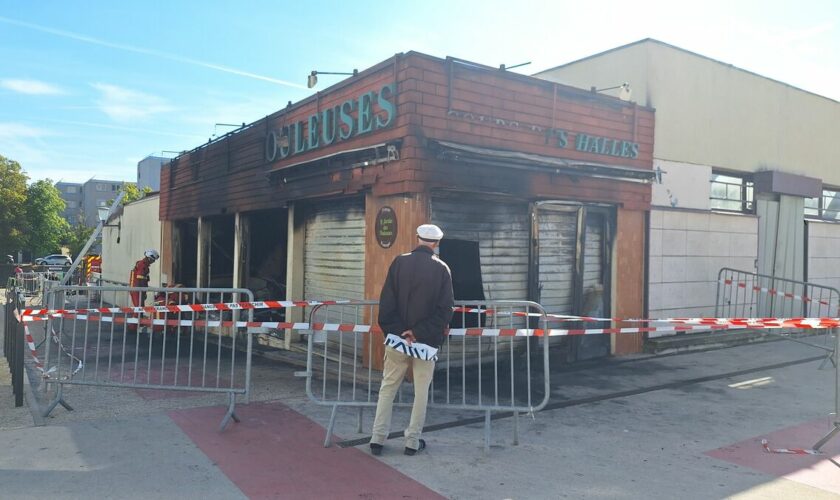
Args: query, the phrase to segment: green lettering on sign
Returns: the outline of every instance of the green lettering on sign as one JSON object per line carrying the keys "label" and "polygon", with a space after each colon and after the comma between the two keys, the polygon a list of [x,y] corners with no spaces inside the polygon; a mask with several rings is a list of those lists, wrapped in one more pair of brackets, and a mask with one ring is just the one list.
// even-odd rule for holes
{"label": "green lettering on sign", "polygon": [[323,145],[325,146],[331,144],[335,140],[337,124],[336,118],[338,111],[338,107],[334,107],[322,111],[322,117],[321,121]]}
{"label": "green lettering on sign", "polygon": [[373,129],[372,110],[372,97],[375,95],[374,92],[368,92],[360,96],[358,100],[358,133],[359,135],[367,133]]}
{"label": "green lettering on sign", "polygon": [[308,130],[307,134],[308,140],[308,145],[307,149],[309,150],[317,148],[319,145],[319,141],[318,126],[319,118],[317,114],[314,114],[309,117],[308,122]]}
{"label": "green lettering on sign", "polygon": [[310,115],[304,120],[297,120],[289,125],[284,125],[276,130],[266,132],[264,153],[266,161],[271,162],[323,147],[383,128],[391,126],[396,116],[396,107],[395,102],[396,86],[393,82],[383,86],[377,91],[366,92],[353,99],[348,99],[341,104]]}

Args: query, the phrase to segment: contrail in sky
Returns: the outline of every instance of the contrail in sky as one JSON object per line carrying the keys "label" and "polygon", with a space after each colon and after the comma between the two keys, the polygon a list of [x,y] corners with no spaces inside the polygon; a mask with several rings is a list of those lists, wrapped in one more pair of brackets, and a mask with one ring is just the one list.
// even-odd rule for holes
{"label": "contrail in sky", "polygon": [[[132,127],[79,121],[47,118],[34,118],[30,120],[42,122],[98,128],[112,130],[132,132],[152,134],[175,137],[194,139],[203,137],[199,134],[187,134],[165,131]],[[0,132],[3,132],[3,123],[0,123]],[[10,115],[0,114],[0,117],[8,116],[9,118],[13,118]]]}
{"label": "contrail in sky", "polygon": [[0,16],[0,22],[18,26],[70,39],[120,50],[162,58],[177,62],[188,64],[273,83],[301,89],[307,89],[304,85],[265,76],[225,66],[201,61],[172,54],[168,54],[160,51],[105,41],[92,37],[67,31],[55,29],[26,22]]}

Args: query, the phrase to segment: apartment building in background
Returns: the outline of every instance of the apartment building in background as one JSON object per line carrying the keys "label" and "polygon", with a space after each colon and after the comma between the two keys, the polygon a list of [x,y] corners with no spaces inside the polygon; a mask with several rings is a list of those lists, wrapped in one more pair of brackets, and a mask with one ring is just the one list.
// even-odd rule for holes
{"label": "apartment building in background", "polygon": [[83,195],[82,191],[83,183],[57,182],[54,186],[59,190],[61,197],[65,202],[65,208],[61,215],[65,219],[74,226],[79,220],[80,215],[82,211],[82,205]]}
{"label": "apartment building in background", "polygon": [[55,184],[67,206],[62,215],[72,226],[81,222],[87,226],[92,227],[97,225],[98,221],[97,209],[101,206],[107,206],[109,201],[115,199],[125,183],[120,181],[97,179],[93,178],[84,183],[77,183],[59,182]]}
{"label": "apartment building in background", "polygon": [[160,192],[160,178],[161,168],[165,165],[169,163],[170,159],[151,155],[138,162],[137,169],[137,187],[142,192],[144,188],[148,187],[153,192]]}

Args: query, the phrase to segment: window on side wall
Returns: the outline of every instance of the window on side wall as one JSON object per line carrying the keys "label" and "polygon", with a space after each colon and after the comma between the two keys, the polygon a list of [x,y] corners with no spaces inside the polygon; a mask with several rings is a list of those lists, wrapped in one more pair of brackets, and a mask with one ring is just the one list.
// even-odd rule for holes
{"label": "window on side wall", "polygon": [[735,212],[750,213],[754,212],[754,191],[753,182],[748,177],[731,174],[726,174],[713,172],[710,180],[711,184],[710,196],[711,206],[712,210],[719,210]]}
{"label": "window on side wall", "polygon": [[840,188],[830,188],[822,190],[822,196],[817,198],[808,198],[804,200],[804,207],[805,216],[809,218],[833,221],[840,221]]}

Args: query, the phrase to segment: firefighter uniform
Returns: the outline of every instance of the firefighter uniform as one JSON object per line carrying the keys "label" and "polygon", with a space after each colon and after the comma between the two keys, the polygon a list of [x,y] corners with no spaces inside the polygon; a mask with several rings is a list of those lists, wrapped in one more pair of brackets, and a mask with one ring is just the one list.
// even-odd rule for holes
{"label": "firefighter uniform", "polygon": [[[150,265],[160,257],[156,250],[147,250],[144,254],[144,258],[136,262],[131,272],[129,282],[129,287],[148,287],[150,270]],[[137,307],[145,304],[146,292],[135,291],[131,291],[130,294],[133,306]]]}

